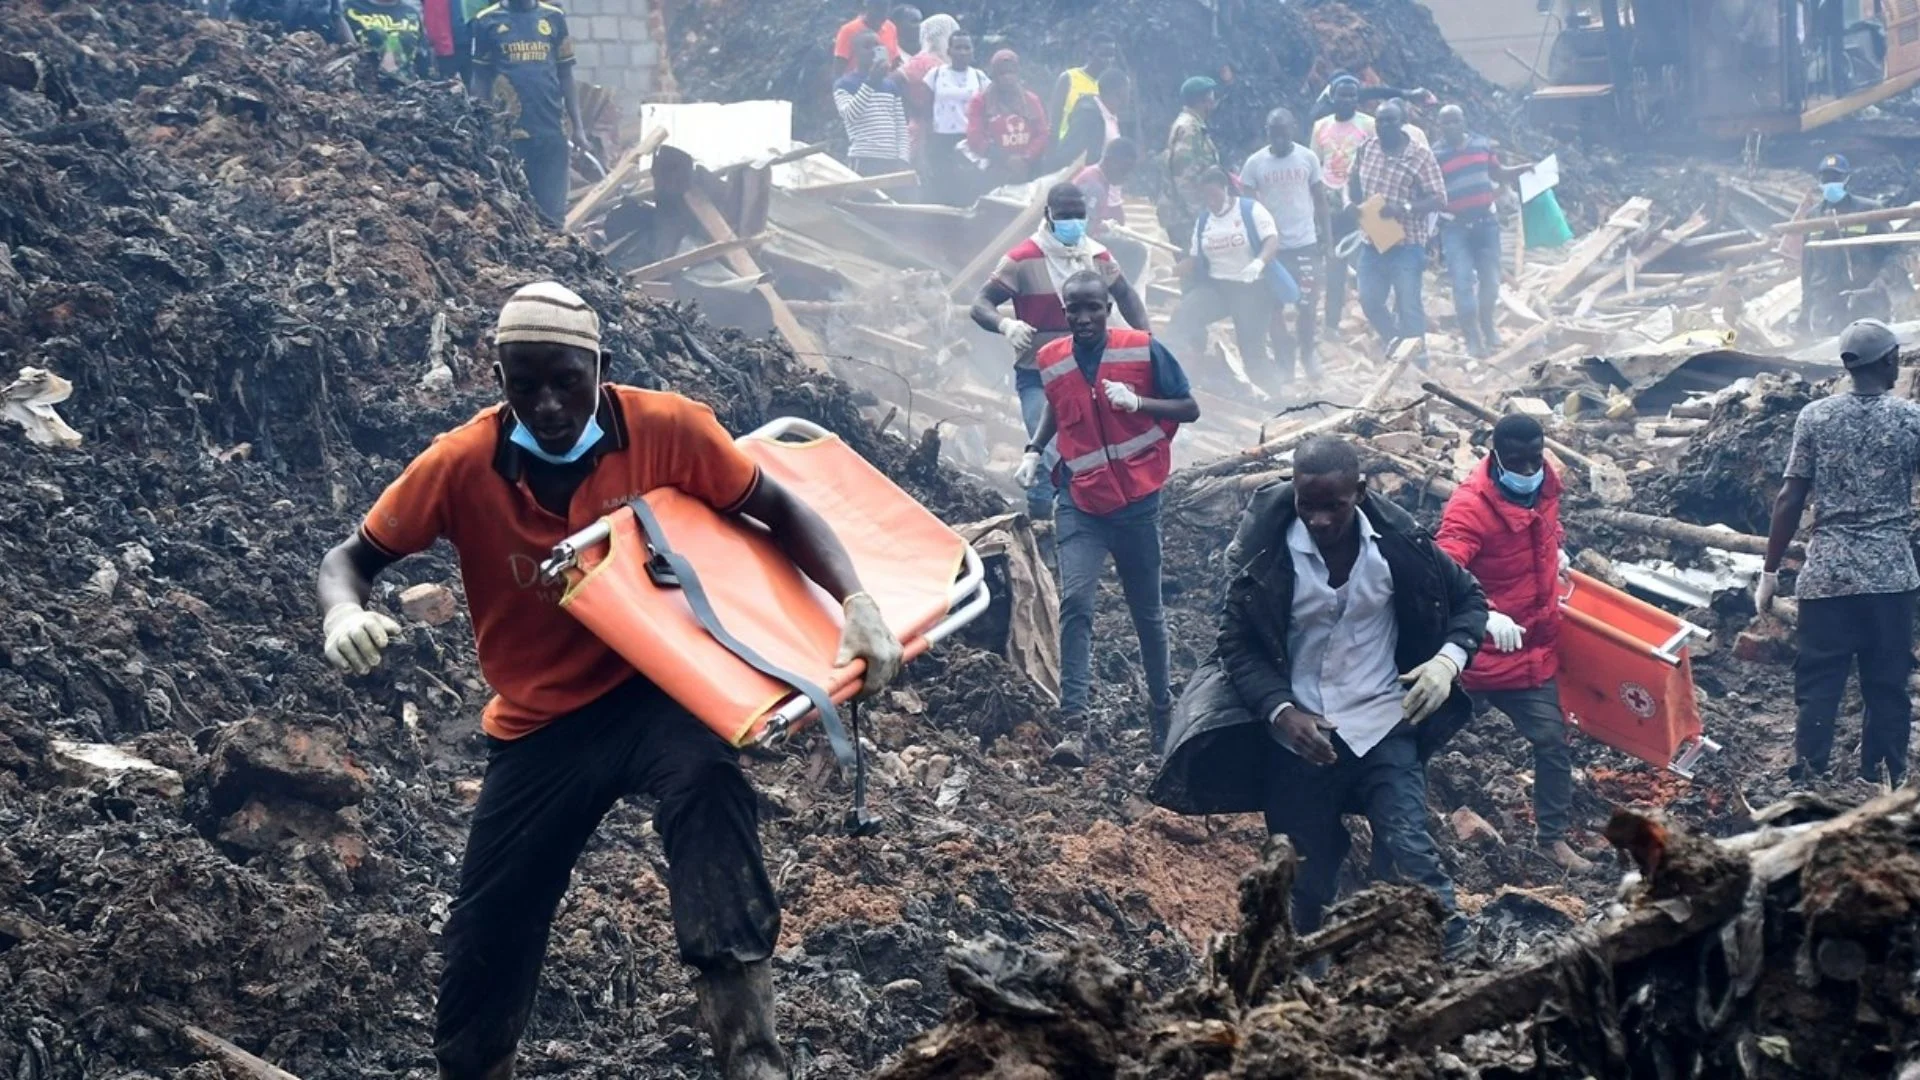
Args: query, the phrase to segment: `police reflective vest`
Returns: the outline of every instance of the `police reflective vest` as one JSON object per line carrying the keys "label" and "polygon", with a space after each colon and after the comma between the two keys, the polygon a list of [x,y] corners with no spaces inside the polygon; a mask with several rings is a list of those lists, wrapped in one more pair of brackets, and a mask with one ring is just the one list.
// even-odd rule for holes
{"label": "police reflective vest", "polygon": [[1038,352],[1037,363],[1045,393],[1056,419],[1056,448],[1068,477],[1067,490],[1075,508],[1096,515],[1111,514],[1158,491],[1170,475],[1171,439],[1179,425],[1140,413],[1125,413],[1111,406],[1099,383],[1109,381],[1127,385],[1143,398],[1155,396],[1148,332],[1109,329],[1106,348],[1092,382],[1084,376],[1074,356],[1071,336],[1050,342]]}

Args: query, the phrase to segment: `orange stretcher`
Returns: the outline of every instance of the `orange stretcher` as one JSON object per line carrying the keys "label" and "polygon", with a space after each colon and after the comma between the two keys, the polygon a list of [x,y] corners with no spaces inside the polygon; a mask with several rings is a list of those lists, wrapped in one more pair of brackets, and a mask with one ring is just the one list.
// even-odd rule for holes
{"label": "orange stretcher", "polygon": [[[840,722],[838,706],[858,692],[864,665],[833,666],[842,626],[842,607],[803,574],[756,521],[722,514],[673,488],[656,489],[558,544],[540,570],[547,580],[567,582],[560,605],[719,735],[734,746],[774,746],[817,717],[841,762],[856,768],[856,813],[864,816],[864,759]],[[830,432],[805,420],[784,417],[736,440],[738,447],[830,524],[911,660],[982,614],[990,603],[982,562],[967,542]]]}
{"label": "orange stretcher", "polygon": [[1705,630],[1578,571],[1571,571],[1560,603],[1563,619],[1558,648],[1560,661],[1559,694],[1568,723],[1606,745],[1689,778],[1703,753],[1721,748],[1704,736],[1687,647],[1689,639],[1710,637]]}

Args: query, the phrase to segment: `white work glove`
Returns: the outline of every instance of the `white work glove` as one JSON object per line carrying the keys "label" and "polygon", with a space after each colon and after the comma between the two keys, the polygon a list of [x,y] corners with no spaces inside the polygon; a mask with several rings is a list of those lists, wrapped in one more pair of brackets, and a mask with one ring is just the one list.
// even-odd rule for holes
{"label": "white work glove", "polygon": [[1778,571],[1766,571],[1762,570],[1754,594],[1754,602],[1758,614],[1765,615],[1769,613],[1778,589]]}
{"label": "white work glove", "polygon": [[1023,454],[1022,461],[1015,471],[1014,476],[1017,485],[1022,488],[1031,488],[1038,478],[1041,466],[1042,456],[1040,452],[1029,450]]}
{"label": "white work glove", "polygon": [[380,664],[382,653],[401,629],[395,621],[385,615],[367,611],[360,603],[344,602],[329,608],[323,620],[324,656],[338,669],[364,675]]}
{"label": "white work glove", "polygon": [[1437,654],[1432,658],[1401,677],[1399,682],[1409,687],[1403,699],[1403,717],[1412,724],[1419,724],[1440,707],[1450,696],[1459,668],[1448,655]]}
{"label": "white work glove", "polygon": [[1565,549],[1563,548],[1558,550],[1558,566],[1557,571],[1559,575],[1564,576],[1568,574],[1571,566],[1570,558]]}
{"label": "white work glove", "polygon": [[850,595],[843,603],[844,627],[834,666],[843,668],[858,658],[866,663],[860,697],[869,697],[881,690],[897,676],[903,664],[903,646],[884,621],[877,603],[865,592]]}
{"label": "white work glove", "polygon": [[1265,259],[1256,256],[1248,262],[1241,274],[1240,280],[1245,283],[1259,282],[1267,266]]}
{"label": "white work glove", "polygon": [[1137,412],[1141,405],[1141,399],[1137,392],[1127,385],[1109,380],[1102,380],[1102,388],[1111,406],[1118,411],[1129,413]]}
{"label": "white work glove", "polygon": [[1031,347],[1035,334],[1035,329],[1029,324],[1017,318],[1011,317],[1003,317],[998,326],[998,332],[1012,344],[1016,352],[1025,352]]}
{"label": "white work glove", "polygon": [[1513,653],[1522,647],[1525,630],[1512,619],[1499,611],[1490,611],[1486,629],[1496,650],[1501,653]]}

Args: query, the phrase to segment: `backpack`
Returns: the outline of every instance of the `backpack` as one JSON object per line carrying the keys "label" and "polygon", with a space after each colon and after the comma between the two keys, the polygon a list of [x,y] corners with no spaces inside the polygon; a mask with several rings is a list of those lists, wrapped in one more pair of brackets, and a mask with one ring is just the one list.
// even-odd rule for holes
{"label": "backpack", "polygon": [[[1268,264],[1263,275],[1277,304],[1294,304],[1300,300],[1300,288],[1288,270],[1275,260]],[[1189,251],[1201,252],[1196,256],[1198,276],[1204,281],[1209,275],[1208,261],[1201,243],[1210,212],[1203,212],[1196,220]],[[1259,235],[1256,226],[1253,211],[1254,199],[1239,195],[1238,200],[1244,232],[1251,246],[1256,243]]]}

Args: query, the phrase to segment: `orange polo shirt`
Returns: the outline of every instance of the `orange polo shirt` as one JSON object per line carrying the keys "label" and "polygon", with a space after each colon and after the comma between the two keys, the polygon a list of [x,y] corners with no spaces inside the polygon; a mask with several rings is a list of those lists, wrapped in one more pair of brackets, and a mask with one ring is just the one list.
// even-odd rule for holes
{"label": "orange polo shirt", "polygon": [[602,388],[599,420],[606,434],[588,458],[590,472],[574,494],[565,519],[540,507],[525,481],[526,455],[508,441],[512,421],[505,405],[490,407],[459,428],[438,437],[383,493],[364,520],[360,534],[374,547],[395,558],[425,550],[441,538],[456,548],[475,632],[482,675],[497,694],[483,712],[483,731],[500,739],[516,739],[586,705],[636,675],[629,664],[557,604],[565,586],[541,584],[536,570],[557,543],[614,509],[654,489],[672,486],[726,513],[738,510],[758,487],[758,466],[738,449],[708,407],[681,396],[609,384]]}

